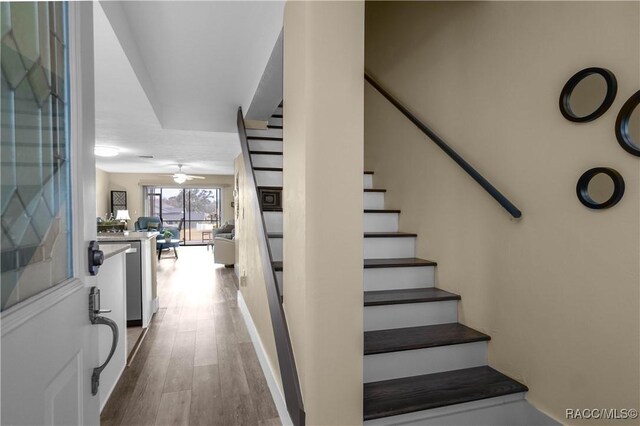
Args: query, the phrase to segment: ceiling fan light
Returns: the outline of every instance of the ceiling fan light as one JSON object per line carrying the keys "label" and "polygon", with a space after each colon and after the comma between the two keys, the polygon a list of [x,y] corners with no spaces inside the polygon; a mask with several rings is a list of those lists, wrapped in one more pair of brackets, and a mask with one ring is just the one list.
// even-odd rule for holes
{"label": "ceiling fan light", "polygon": [[187,178],[188,177],[184,174],[180,173],[174,175],[174,181],[179,184],[186,182]]}
{"label": "ceiling fan light", "polygon": [[118,155],[119,153],[119,149],[115,147],[105,146],[95,146],[94,148],[94,152],[95,156],[102,157],[114,157]]}

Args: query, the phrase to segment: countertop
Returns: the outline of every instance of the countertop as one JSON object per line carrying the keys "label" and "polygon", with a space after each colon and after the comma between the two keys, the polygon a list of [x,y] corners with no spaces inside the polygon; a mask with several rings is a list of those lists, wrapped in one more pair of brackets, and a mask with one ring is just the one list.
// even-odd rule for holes
{"label": "countertop", "polygon": [[127,236],[123,232],[117,233],[97,233],[97,240],[100,242],[115,242],[138,241],[143,241],[148,240],[159,235],[159,232],[143,232],[129,231]]}
{"label": "countertop", "polygon": [[104,253],[104,258],[105,260],[118,254],[124,252],[130,248],[131,248],[131,244],[105,244],[103,245],[99,245],[99,249]]}

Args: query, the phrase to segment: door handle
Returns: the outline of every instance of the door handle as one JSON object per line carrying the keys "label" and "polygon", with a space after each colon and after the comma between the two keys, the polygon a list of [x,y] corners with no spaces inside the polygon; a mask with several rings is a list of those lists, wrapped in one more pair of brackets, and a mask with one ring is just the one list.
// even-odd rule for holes
{"label": "door handle", "polygon": [[110,361],[116,350],[119,338],[119,332],[117,324],[112,320],[108,318],[100,316],[97,314],[111,312],[111,309],[100,309],[100,291],[97,287],[92,287],[89,296],[89,317],[92,324],[99,325],[106,325],[112,330],[112,343],[110,351],[106,359],[102,365],[93,369],[91,384],[92,395],[96,395],[98,391],[100,375],[101,373]]}

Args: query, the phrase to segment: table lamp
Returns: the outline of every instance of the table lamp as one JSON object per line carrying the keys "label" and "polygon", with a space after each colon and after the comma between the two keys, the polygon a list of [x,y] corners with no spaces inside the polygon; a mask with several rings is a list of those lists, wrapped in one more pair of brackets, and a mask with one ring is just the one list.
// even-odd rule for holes
{"label": "table lamp", "polygon": [[117,214],[115,219],[121,221],[122,224],[125,225],[125,229],[127,224],[126,223],[130,218],[128,210],[117,210]]}

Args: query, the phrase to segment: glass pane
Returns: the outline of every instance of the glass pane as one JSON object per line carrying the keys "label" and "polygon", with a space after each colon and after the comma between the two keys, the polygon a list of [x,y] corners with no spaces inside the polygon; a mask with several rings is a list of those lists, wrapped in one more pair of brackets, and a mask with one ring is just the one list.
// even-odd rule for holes
{"label": "glass pane", "polygon": [[186,224],[185,239],[187,243],[200,244],[209,242],[213,236],[213,231],[220,226],[220,190],[217,188],[193,188],[188,191],[188,197],[187,212],[186,216],[188,220]]}
{"label": "glass pane", "polygon": [[[59,12],[59,26],[54,34],[50,29],[49,6],[32,2],[2,4],[2,31],[4,35],[2,43],[2,83],[1,87],[2,129],[0,175],[2,179],[0,188],[1,212],[1,278],[0,309],[3,310],[40,292],[65,281],[72,276],[71,217],[71,204],[68,121],[69,117],[68,105],[51,96],[50,80],[57,81],[59,86],[65,89],[68,76],[68,64],[66,48],[66,22],[67,6],[63,2],[52,7]],[[63,50],[51,56],[50,46],[59,46]],[[51,62],[56,56],[63,59],[53,67]],[[67,93],[60,93],[60,99],[68,99]]]}
{"label": "glass pane", "polygon": [[164,226],[170,226],[175,227],[179,226],[181,221],[184,217],[184,206],[183,189],[177,188],[162,188],[162,209],[161,216]]}
{"label": "glass pane", "polygon": [[221,226],[221,188],[190,188],[144,187],[145,199],[145,216],[161,216],[165,227],[178,227],[183,219],[181,231],[181,236],[185,244],[204,244],[210,242],[216,229]]}

